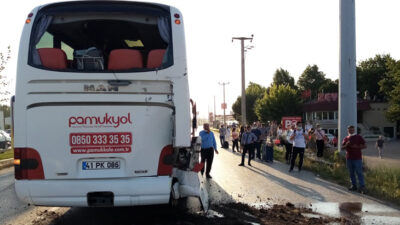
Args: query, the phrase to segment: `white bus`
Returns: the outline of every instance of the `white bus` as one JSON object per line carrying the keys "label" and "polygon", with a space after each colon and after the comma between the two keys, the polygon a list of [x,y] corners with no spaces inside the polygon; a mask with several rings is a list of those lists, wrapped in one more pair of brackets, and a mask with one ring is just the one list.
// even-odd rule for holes
{"label": "white bus", "polygon": [[[185,193],[179,193],[180,187],[189,185],[193,188],[188,195],[200,195],[197,173],[190,170],[198,171],[198,142],[194,146],[191,139],[191,121],[184,31],[182,13],[175,8],[166,5],[134,2],[78,1],[55,3],[37,7],[27,17],[20,43],[15,97],[12,103],[15,158],[15,185],[18,198],[35,205],[58,206],[117,206],[163,204],[180,197],[185,197]],[[177,175],[176,168],[181,169]]]}

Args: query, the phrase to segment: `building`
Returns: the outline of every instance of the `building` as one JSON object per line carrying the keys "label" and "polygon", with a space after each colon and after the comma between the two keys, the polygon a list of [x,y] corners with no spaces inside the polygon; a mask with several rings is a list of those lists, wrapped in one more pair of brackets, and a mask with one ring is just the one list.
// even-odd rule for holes
{"label": "building", "polygon": [[[383,134],[388,137],[395,138],[397,133],[397,124],[389,121],[385,118],[385,112],[388,107],[388,103],[384,102],[374,102],[374,101],[358,99],[357,104],[357,122],[358,132],[361,134],[372,133]],[[319,93],[317,99],[303,104],[302,109],[304,121],[310,121],[314,126],[318,123],[328,133],[335,135],[338,133],[338,93]]]}

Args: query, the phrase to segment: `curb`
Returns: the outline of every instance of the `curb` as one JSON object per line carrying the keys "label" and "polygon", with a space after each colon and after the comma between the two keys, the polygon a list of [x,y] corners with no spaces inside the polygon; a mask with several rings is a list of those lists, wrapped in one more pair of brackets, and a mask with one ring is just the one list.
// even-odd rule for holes
{"label": "curb", "polygon": [[0,160],[0,169],[2,169],[13,166],[13,160],[12,158],[10,159]]}

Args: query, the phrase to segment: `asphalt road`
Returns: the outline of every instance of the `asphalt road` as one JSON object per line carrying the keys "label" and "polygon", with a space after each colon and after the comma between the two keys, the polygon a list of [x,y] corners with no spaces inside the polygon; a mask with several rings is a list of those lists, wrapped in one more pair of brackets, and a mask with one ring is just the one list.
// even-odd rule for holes
{"label": "asphalt road", "polygon": [[[16,219],[22,215],[29,215],[32,211],[39,210],[40,207],[29,206],[25,203],[19,201],[16,195],[14,187],[14,171],[13,167],[0,170],[0,224],[12,224]],[[22,218],[20,220],[22,222],[28,222]]]}
{"label": "asphalt road", "polygon": [[[284,204],[290,202],[296,205],[309,207],[318,212],[332,216],[342,216],[344,207],[353,209],[351,216],[357,216],[362,224],[400,224],[400,212],[397,207],[367,196],[348,191],[343,187],[324,180],[307,171],[298,172],[296,168],[292,173],[288,173],[288,165],[277,162],[270,164],[258,161],[253,161],[252,166],[238,167],[241,155],[224,149],[219,149],[220,154],[214,156],[214,161],[211,174],[214,178],[204,180],[210,196],[210,203],[217,204],[235,201],[258,205]],[[166,211],[156,206],[140,208],[116,208],[112,209],[98,208],[55,208],[29,206],[19,201],[16,197],[13,184],[13,169],[0,170],[0,224],[10,225],[31,224],[38,225],[53,224],[57,225],[68,224],[145,224],[150,219],[156,218]],[[151,212],[150,216],[143,212]]]}
{"label": "asphalt road", "polygon": [[367,142],[367,149],[363,149],[363,158],[366,162],[369,167],[374,168],[383,166],[388,167],[396,168],[400,168],[400,141],[398,140],[393,140],[391,141],[386,141],[384,145],[383,153],[383,157],[381,158],[378,157],[378,151],[375,146],[375,142]]}

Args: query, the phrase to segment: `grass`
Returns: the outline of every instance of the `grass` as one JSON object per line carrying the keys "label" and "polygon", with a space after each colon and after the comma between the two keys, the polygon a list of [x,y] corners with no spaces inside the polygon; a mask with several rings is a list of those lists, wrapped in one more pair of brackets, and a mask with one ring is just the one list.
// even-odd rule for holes
{"label": "grass", "polygon": [[14,153],[13,149],[10,149],[4,152],[5,153],[0,153],[0,160],[13,158],[14,157]]}
{"label": "grass", "polygon": [[366,174],[366,181],[368,193],[370,193],[374,196],[382,197],[382,198],[390,201],[394,200],[394,202],[400,205],[400,168],[377,167],[379,168],[369,169],[367,167]]}
{"label": "grass", "polygon": [[[365,178],[367,194],[374,197],[392,202],[396,204],[400,205],[400,168],[390,168],[386,167],[372,168],[365,167],[364,178]],[[349,173],[346,167],[346,159],[337,151],[333,150],[329,150],[324,153],[323,161],[316,160],[311,157],[305,155],[303,163],[303,169],[311,171],[317,174],[321,177],[346,187],[350,185]],[[284,156],[285,152],[282,148],[274,147],[274,159],[282,162],[286,162]]]}

